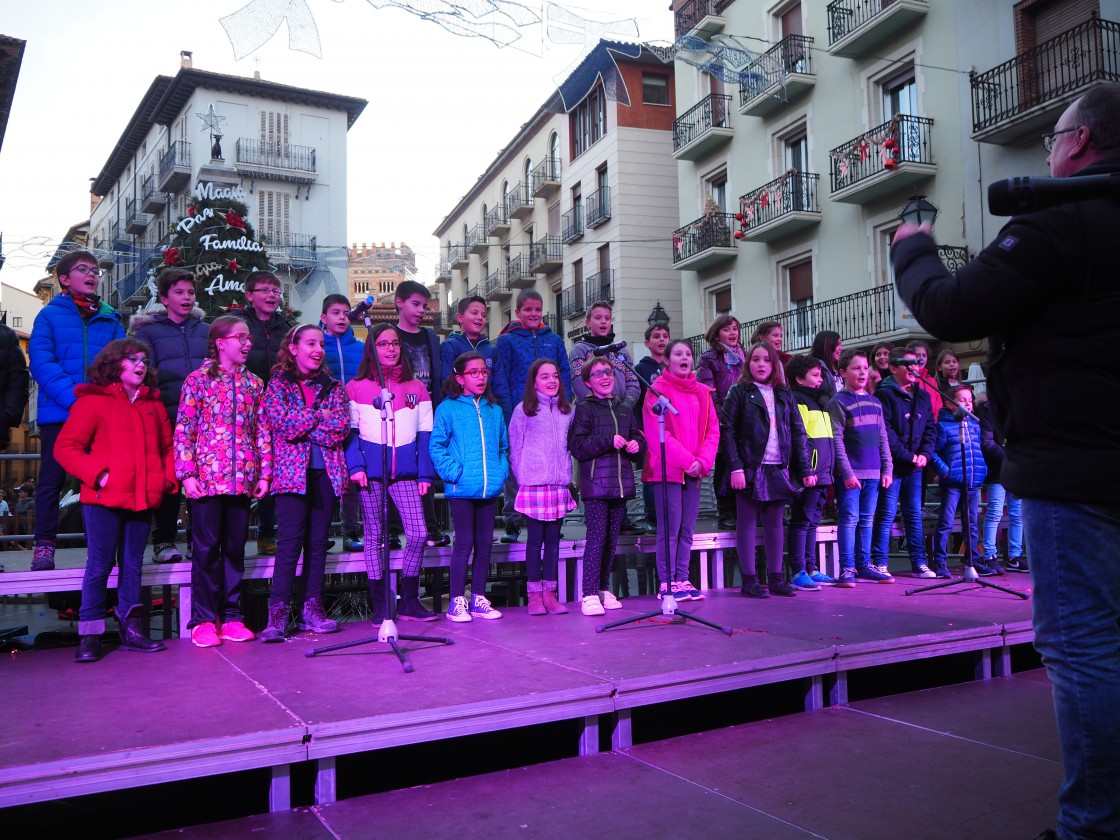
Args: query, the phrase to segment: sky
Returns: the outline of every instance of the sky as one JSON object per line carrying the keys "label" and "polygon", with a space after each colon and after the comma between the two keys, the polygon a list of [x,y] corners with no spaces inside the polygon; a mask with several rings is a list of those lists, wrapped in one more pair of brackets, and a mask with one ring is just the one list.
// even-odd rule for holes
{"label": "sky", "polygon": [[[267,80],[366,99],[369,103],[348,134],[347,243],[406,243],[416,251],[420,280],[431,281],[439,245],[431,232],[554,89],[566,68],[580,56],[581,45],[553,45],[539,22],[509,28],[519,39],[500,48],[487,38],[452,33],[385,0],[119,0],[94,4],[86,0],[0,0],[0,33],[28,41],[0,156],[0,227],[6,259],[0,281],[30,291],[68,228],[90,217],[90,180],[99,174],[153,77],[178,72],[181,50],[192,50],[194,68],[249,77],[257,70]],[[258,9],[302,6],[316,29],[321,57],[290,48],[286,23],[265,44],[239,60],[221,19],[253,4]],[[641,41],[672,41],[670,0],[573,0],[560,4],[569,12],[594,21],[635,20]],[[504,24],[526,17],[525,8],[544,20],[544,3],[532,0],[458,0],[459,5],[507,5]],[[445,0],[412,0],[414,6],[428,8],[444,5]],[[309,43],[305,26],[296,43]]]}

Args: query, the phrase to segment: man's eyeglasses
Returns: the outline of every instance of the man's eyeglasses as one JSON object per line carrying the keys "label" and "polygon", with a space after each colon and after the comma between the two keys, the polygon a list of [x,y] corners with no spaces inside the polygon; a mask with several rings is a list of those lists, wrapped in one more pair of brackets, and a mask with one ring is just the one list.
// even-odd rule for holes
{"label": "man's eyeglasses", "polygon": [[1054,146],[1056,136],[1067,133],[1076,131],[1080,126],[1076,126],[1074,127],[1058,130],[1048,133],[1042,135],[1042,143],[1046,152],[1051,152]]}
{"label": "man's eyeglasses", "polygon": [[230,339],[235,339],[239,341],[243,345],[251,342],[251,338],[250,335],[242,333],[243,334],[230,335],[222,337],[217,340]]}
{"label": "man's eyeglasses", "polygon": [[137,367],[141,365],[148,366],[150,362],[147,356],[138,354],[132,354],[124,356],[132,365]]}
{"label": "man's eyeglasses", "polygon": [[99,268],[83,264],[72,267],[69,271],[71,273],[77,272],[77,273],[94,277],[102,277],[103,271]]}
{"label": "man's eyeglasses", "polygon": [[463,373],[464,376],[468,376],[477,379],[486,378],[491,375],[491,371],[488,369],[482,368],[484,369],[479,369],[465,370]]}
{"label": "man's eyeglasses", "polygon": [[399,341],[390,341],[387,340],[383,341],[378,341],[375,346],[380,349],[399,349],[401,345]]}

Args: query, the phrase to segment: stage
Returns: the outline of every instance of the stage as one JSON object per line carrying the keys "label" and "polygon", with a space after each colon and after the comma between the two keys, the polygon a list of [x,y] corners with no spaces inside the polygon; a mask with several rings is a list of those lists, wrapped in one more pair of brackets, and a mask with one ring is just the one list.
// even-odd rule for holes
{"label": "stage", "polygon": [[[642,770],[632,757],[672,741],[634,745],[633,719],[663,704],[775,683],[788,686],[796,700],[776,713],[831,731],[825,721],[857,719],[848,706],[848,677],[881,666],[943,656],[965,656],[975,679],[1010,676],[1012,648],[1030,642],[1030,601],[961,583],[953,589],[907,596],[903,592],[923,582],[901,577],[895,585],[868,584],[761,601],[742,599],[736,590],[710,591],[708,599],[680,606],[735,630],[730,637],[695,623],[668,625],[657,620],[596,634],[596,624],[655,608],[651,595],[626,599],[624,609],[600,618],[583,617],[575,604],[567,616],[530,617],[523,608],[507,609],[499,621],[400,623],[401,632],[451,636],[455,644],[404,643],[416,672],[406,675],[386,645],[372,645],[306,658],[309,648],[370,635],[368,624],[345,624],[341,633],[321,638],[302,634],[281,645],[227,643],[218,649],[195,649],[188,640],[173,639],[168,651],[149,655],[111,650],[100,663],[76,666],[71,648],[10,654],[0,664],[0,683],[9,713],[0,725],[0,808],[256,768],[269,771],[269,810],[286,813],[291,804],[291,768],[312,761],[315,805],[330,805],[347,782],[342,757],[407,745],[566,721],[572,733],[569,755],[609,770],[615,761]],[[863,778],[824,740],[805,794],[814,798],[844,786],[853,808],[867,808],[865,784],[882,789],[905,781],[886,764],[878,777]],[[1009,575],[999,583],[1029,592],[1030,576]],[[1047,707],[1036,723],[1053,728],[1053,712]],[[738,753],[719,747],[720,760],[734,762]],[[957,687],[982,691],[1006,680]],[[922,760],[915,755],[912,775],[920,781]],[[937,791],[947,806],[955,791]],[[904,696],[873,702],[904,704]]]}

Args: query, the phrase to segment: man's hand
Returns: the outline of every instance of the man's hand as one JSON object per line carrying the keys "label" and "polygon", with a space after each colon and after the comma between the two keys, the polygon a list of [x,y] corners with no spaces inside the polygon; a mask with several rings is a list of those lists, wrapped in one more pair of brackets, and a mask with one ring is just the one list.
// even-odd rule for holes
{"label": "man's hand", "polygon": [[920,224],[909,222],[904,222],[896,231],[893,238],[892,243],[897,243],[917,233],[923,233],[932,237],[932,222],[927,222]]}

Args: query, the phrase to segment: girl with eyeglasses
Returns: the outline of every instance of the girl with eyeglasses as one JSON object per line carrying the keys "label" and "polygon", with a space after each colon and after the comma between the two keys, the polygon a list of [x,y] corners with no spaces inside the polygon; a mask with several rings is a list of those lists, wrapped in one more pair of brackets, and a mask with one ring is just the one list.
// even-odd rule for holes
{"label": "girl with eyeglasses", "polygon": [[[455,622],[468,622],[474,619],[499,619],[501,615],[484,595],[490,561],[497,501],[509,471],[509,442],[502,409],[492,395],[489,370],[481,353],[471,351],[458,356],[442,389],[445,397],[436,409],[429,450],[435,470],[445,483],[445,494],[451,510],[454,529],[453,547],[450,568],[450,602],[447,618]],[[465,596],[467,568],[473,551],[470,604]]]}
{"label": "girl with eyeglasses", "polygon": [[60,465],[81,482],[80,492],[88,544],[88,557],[83,579],[79,626],[80,643],[75,662],[96,662],[101,656],[101,637],[105,629],[108,578],[117,561],[118,547],[123,549],[116,610],[122,649],[144,652],[164,650],[164,645],[147,637],[142,630],[141,569],[153,512],[165,493],[177,489],[171,450],[171,426],[156,387],[156,372],[149,364],[148,347],[140,340],[126,338],[112,341],[97,354],[88,372],[88,383],[75,386],[76,400],[55,444],[55,454]]}
{"label": "girl with eyeglasses", "polygon": [[176,474],[191,505],[192,533],[192,614],[190,623],[192,643],[200,647],[214,647],[225,641],[244,642],[255,640],[255,634],[245,626],[239,602],[243,574],[251,498],[260,499],[267,495],[273,472],[271,437],[258,415],[265,384],[245,367],[251,344],[249,329],[243,318],[222,315],[211,324],[208,334],[210,357],[184,381],[174,438]]}
{"label": "girl with eyeglasses", "polygon": [[[385,589],[387,582],[382,573],[380,554],[382,543],[382,506],[387,503],[383,495],[383,462],[388,464],[388,493],[399,511],[405,532],[398,616],[405,620],[433,621],[439,616],[423,606],[419,599],[419,577],[427,533],[421,497],[429,493],[435,476],[428,449],[433,421],[432,403],[427,388],[414,375],[407,353],[402,353],[399,334],[393,324],[381,323],[372,328],[364,346],[363,356],[355,378],[346,384],[350,427],[355,431],[346,444],[346,460],[350,478],[358,485],[365,531],[364,548],[374,626],[379,626],[385,619]],[[381,416],[381,398],[386,389],[391,396],[391,420],[386,429]]]}
{"label": "girl with eyeglasses", "polygon": [[270,490],[276,501],[278,525],[278,546],[268,610],[268,623],[260,635],[264,642],[281,642],[286,635],[299,557],[303,553],[303,605],[299,612],[298,630],[332,634],[338,630],[338,623],[327,617],[322,602],[328,535],[336,504],[348,481],[343,446],[349,431],[349,410],[341,383],[331,377],[323,365],[326,354],[323,332],[315,325],[305,324],[290,330],[282,344],[260,408],[261,423],[271,432],[274,477]]}

